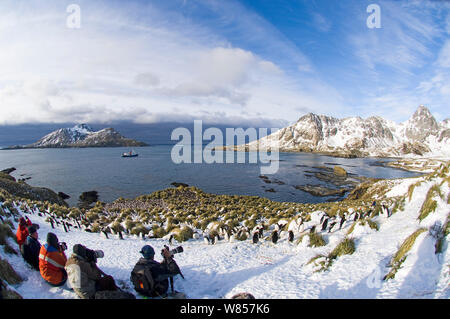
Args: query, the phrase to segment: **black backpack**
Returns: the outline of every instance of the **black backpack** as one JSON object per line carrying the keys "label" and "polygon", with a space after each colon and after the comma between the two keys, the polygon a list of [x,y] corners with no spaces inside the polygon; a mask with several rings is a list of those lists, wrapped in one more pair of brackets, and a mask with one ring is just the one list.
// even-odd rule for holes
{"label": "black backpack", "polygon": [[131,281],[133,284],[136,291],[144,296],[155,297],[164,295],[167,291],[169,286],[169,281],[167,279],[160,281],[155,281],[152,274],[151,270],[152,266],[156,267],[160,266],[159,264],[151,265],[147,265],[138,263],[134,268],[131,274]]}

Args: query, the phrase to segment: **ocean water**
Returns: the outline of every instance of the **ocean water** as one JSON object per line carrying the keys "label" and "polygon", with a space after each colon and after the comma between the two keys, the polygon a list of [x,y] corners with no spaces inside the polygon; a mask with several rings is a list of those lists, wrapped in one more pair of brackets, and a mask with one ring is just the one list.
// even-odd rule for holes
{"label": "ocean water", "polygon": [[[218,194],[262,196],[277,201],[308,202],[318,203],[331,199],[331,197],[316,197],[293,187],[297,185],[314,184],[326,185],[305,171],[316,171],[311,167],[336,164],[340,165],[350,173],[368,177],[388,178],[411,177],[419,174],[396,169],[382,167],[372,165],[380,159],[369,158],[345,159],[306,153],[279,153],[279,169],[276,174],[267,175],[270,179],[284,182],[284,185],[266,184],[260,177],[260,164],[186,164],[174,164],[171,158],[172,145],[158,145],[133,149],[140,155],[136,158],[122,158],[121,154],[130,150],[126,148],[37,149],[0,151],[0,170],[11,167],[18,169],[12,175],[18,178],[32,177],[26,182],[33,186],[47,187],[57,192],[62,191],[72,197],[67,201],[71,206],[76,204],[81,193],[92,190],[98,191],[101,201],[110,202],[120,197],[131,198],[170,187],[172,182],[181,182],[198,187],[206,192]],[[276,192],[266,192],[270,187]]]}

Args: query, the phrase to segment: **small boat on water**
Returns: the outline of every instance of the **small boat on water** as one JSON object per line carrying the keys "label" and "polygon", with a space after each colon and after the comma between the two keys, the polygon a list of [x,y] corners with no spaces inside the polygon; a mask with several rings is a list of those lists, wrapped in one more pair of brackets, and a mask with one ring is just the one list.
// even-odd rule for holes
{"label": "small boat on water", "polygon": [[135,153],[132,151],[128,152],[126,152],[122,154],[122,157],[138,157],[139,154]]}

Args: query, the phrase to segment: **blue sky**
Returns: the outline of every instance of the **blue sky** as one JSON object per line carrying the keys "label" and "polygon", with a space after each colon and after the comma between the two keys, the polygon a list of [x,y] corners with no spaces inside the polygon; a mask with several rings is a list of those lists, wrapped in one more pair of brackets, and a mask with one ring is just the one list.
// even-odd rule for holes
{"label": "blue sky", "polygon": [[[4,1],[0,2],[0,124],[132,121],[138,123],[203,120],[214,123],[279,127],[294,122],[305,113],[311,112],[339,117],[379,115],[397,122],[405,121],[421,103],[426,105],[439,121],[449,117],[450,85],[450,1],[282,0],[256,0],[80,1]],[[369,15],[365,9],[374,2],[381,8],[381,29],[369,29],[365,23]],[[66,28],[67,6],[72,3],[80,5],[80,29]]]}

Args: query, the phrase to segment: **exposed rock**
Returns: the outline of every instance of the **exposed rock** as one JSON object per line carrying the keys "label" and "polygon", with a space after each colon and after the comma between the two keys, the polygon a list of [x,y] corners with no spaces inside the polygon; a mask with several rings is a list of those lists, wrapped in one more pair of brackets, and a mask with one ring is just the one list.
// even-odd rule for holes
{"label": "exposed rock", "polygon": [[294,186],[295,188],[309,193],[314,196],[318,196],[323,197],[327,196],[340,195],[344,195],[350,189],[345,188],[337,189],[333,189],[329,188],[319,185],[311,185],[307,184],[309,185],[300,185]]}
{"label": "exposed rock", "polygon": [[171,185],[175,187],[181,187],[179,186],[184,187],[189,187],[189,185],[184,183],[176,182],[172,182]]}
{"label": "exposed rock", "polygon": [[47,201],[64,206],[68,206],[66,202],[62,199],[53,191],[47,188],[37,187],[33,187],[23,182],[16,182],[14,178],[9,175],[0,172],[0,188],[5,190],[12,195],[25,198],[32,200]]}
{"label": "exposed rock", "polygon": [[58,196],[64,200],[71,198],[70,197],[70,196],[62,192],[58,192]]}
{"label": "exposed rock", "polygon": [[12,168],[8,168],[1,171],[1,173],[4,173],[9,175],[10,174],[17,169],[13,167]]}
{"label": "exposed rock", "polygon": [[346,177],[347,175],[347,173],[345,169],[339,166],[334,166],[334,167],[333,171],[336,176],[342,177]]}

